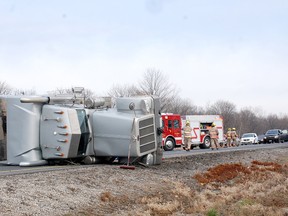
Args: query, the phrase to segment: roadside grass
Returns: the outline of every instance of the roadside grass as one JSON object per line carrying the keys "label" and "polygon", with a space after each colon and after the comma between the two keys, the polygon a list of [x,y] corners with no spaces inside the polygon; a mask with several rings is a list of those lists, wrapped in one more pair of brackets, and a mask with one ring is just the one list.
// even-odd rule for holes
{"label": "roadside grass", "polygon": [[213,209],[211,209],[207,212],[207,216],[217,216],[218,215],[217,210]]}
{"label": "roadside grass", "polygon": [[215,216],[219,215],[240,216],[252,215],[279,216],[288,215],[288,159],[283,159],[284,164],[280,163],[270,162],[252,161],[248,166],[240,163],[228,164],[221,164],[207,170],[207,172],[196,174],[190,178],[195,187],[190,187],[187,182],[179,180],[173,181],[168,178],[163,180],[159,183],[159,187],[148,188],[144,195],[138,196],[135,194],[131,195],[125,194],[120,196],[108,191],[101,194],[99,199],[100,205],[94,208],[90,207],[70,214],[66,214],[66,216],[75,215],[82,215],[86,216],[95,215],[134,215],[138,216],[151,215],[200,215]]}

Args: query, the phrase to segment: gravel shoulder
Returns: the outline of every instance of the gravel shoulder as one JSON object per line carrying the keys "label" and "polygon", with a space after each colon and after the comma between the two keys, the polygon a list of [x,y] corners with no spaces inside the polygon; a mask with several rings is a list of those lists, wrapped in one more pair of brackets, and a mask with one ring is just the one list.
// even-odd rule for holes
{"label": "gravel shoulder", "polygon": [[[114,165],[100,164],[86,167],[80,166],[73,169],[43,172],[39,173],[4,176],[0,176],[0,215],[164,215],[188,215],[185,200],[185,196],[191,196],[197,192],[206,191],[209,187],[204,188],[192,177],[196,174],[206,172],[209,168],[214,167],[220,164],[227,164],[240,163],[248,166],[253,161],[273,162],[281,164],[288,164],[288,148],[281,148],[279,149],[262,149],[256,150],[214,153],[176,158],[165,159],[161,165],[149,167],[144,167],[138,164],[135,170],[124,169],[120,169],[118,165]],[[159,200],[163,200],[163,196],[165,196],[165,206],[160,207]],[[202,214],[200,210],[195,214],[191,210],[191,215],[202,215],[205,209],[203,208]],[[286,188],[288,192],[288,184],[286,180]],[[152,205],[158,203],[158,207]]]}

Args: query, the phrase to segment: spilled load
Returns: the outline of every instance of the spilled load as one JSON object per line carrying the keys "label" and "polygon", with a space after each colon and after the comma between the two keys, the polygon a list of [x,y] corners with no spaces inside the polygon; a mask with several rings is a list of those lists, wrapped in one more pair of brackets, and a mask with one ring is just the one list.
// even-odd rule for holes
{"label": "spilled load", "polygon": [[150,96],[125,97],[117,98],[113,108],[110,101],[105,98],[101,98],[96,101],[89,98],[85,98],[83,88],[75,88],[72,95],[39,96],[17,97],[5,96],[7,107],[7,164],[11,165],[32,166],[68,162],[80,162],[85,164],[89,164],[112,161],[116,159],[121,163],[127,163],[128,159],[149,165],[160,164],[162,159],[160,119],[160,101],[158,97]]}

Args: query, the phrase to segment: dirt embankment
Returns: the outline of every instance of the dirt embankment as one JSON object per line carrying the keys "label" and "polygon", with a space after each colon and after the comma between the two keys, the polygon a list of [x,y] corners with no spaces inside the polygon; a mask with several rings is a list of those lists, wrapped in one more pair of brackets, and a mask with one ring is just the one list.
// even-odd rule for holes
{"label": "dirt embankment", "polygon": [[0,215],[141,215],[249,215],[288,215],[288,148],[280,149],[267,149],[251,151],[223,152],[217,152],[208,154],[163,160],[162,165],[150,167],[137,166],[135,170],[120,169],[118,165],[98,165],[58,171],[0,177]]}

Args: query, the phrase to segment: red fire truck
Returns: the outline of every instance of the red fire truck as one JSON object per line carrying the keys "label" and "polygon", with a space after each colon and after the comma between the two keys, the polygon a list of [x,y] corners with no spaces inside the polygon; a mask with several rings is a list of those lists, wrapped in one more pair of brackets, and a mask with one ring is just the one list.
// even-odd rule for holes
{"label": "red fire truck", "polygon": [[162,117],[162,124],[163,128],[162,137],[162,145],[164,150],[166,151],[170,151],[174,149],[175,147],[183,145],[182,144],[182,122],[180,114],[165,113],[161,115]]}
{"label": "red fire truck", "polygon": [[163,149],[166,151],[172,151],[175,147],[179,147],[183,144],[182,125],[186,125],[186,121],[189,121],[192,129],[192,139],[191,148],[199,146],[200,149],[210,148],[210,137],[208,133],[209,129],[214,122],[219,132],[218,139],[220,144],[224,144],[223,120],[222,115],[191,115],[181,116],[178,114],[162,114],[162,120],[163,128],[162,141]]}

